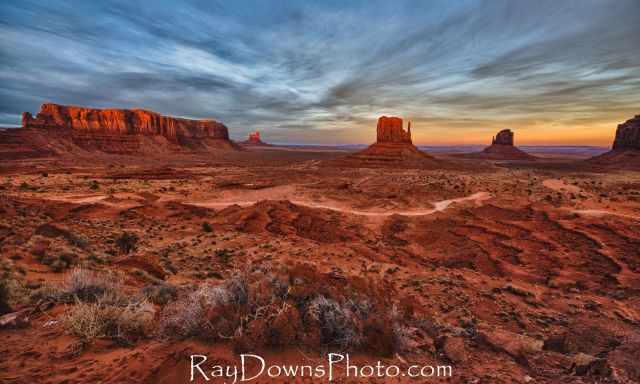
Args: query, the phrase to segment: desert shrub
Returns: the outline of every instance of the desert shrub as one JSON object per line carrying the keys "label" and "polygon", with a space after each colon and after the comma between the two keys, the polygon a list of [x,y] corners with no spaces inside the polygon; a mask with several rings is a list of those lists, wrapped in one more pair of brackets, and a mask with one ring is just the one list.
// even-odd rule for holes
{"label": "desert shrub", "polygon": [[20,277],[10,272],[4,272],[0,277],[0,313],[4,311],[4,313],[10,312],[12,308],[18,307],[29,302],[29,290],[26,286],[24,280]]}
{"label": "desert shrub", "polygon": [[128,254],[136,249],[139,238],[135,233],[123,232],[120,237],[116,240],[116,244],[122,253]]}
{"label": "desert shrub", "polygon": [[345,349],[359,346],[361,341],[356,327],[357,317],[346,305],[342,305],[334,300],[319,295],[310,302],[305,311],[309,318],[316,322],[320,328],[322,344],[337,345]]}
{"label": "desert shrub", "polygon": [[92,180],[89,186],[92,190],[96,190],[100,189],[100,186],[97,180]]}
{"label": "desert shrub", "polygon": [[78,256],[72,253],[63,253],[54,258],[49,265],[53,272],[60,272],[64,271],[68,269],[77,263]]}
{"label": "desert shrub", "polygon": [[63,326],[68,333],[82,338],[88,341],[100,337],[109,337],[128,344],[149,334],[153,320],[154,312],[152,305],[146,301],[131,303],[121,306],[100,300],[92,303],[78,302],[63,316]]}
{"label": "desert shrub", "polygon": [[203,231],[209,233],[213,232],[213,229],[209,222],[204,222],[203,221],[202,226]]}
{"label": "desert shrub", "polygon": [[393,306],[393,301],[401,299],[392,296],[393,291],[382,283],[355,277],[345,280],[333,279],[319,272],[313,266],[300,265],[272,268],[256,268],[237,274],[218,285],[204,285],[165,307],[160,315],[160,334],[169,337],[195,337],[209,339],[232,339],[236,350],[252,350],[263,347],[283,347],[303,344],[311,348],[321,349],[330,347],[348,350],[366,350],[377,354],[388,355],[410,344],[413,316],[399,310]]}
{"label": "desert shrub", "polygon": [[65,284],[65,290],[67,293],[76,297],[82,301],[95,301],[106,293],[112,283],[102,275],[96,273],[88,269],[76,268],[68,275]]}
{"label": "desert shrub", "polygon": [[172,285],[168,284],[152,284],[145,286],[142,290],[142,294],[153,303],[159,305],[165,305],[170,302],[176,300],[178,292],[176,287]]}
{"label": "desert shrub", "polygon": [[69,301],[71,298],[71,296],[66,294],[60,287],[50,284],[46,284],[31,293],[29,298],[30,302],[34,304],[40,302],[60,302]]}
{"label": "desert shrub", "polygon": [[[246,288],[241,277],[235,277],[218,286],[203,285],[183,298],[167,305],[161,314],[160,329],[160,334],[170,337],[174,336],[187,337],[197,335],[204,338],[215,338],[220,323],[225,323],[225,330],[233,332],[238,324],[229,324],[240,320],[235,316],[246,302]],[[231,316],[233,322],[226,318]],[[212,313],[218,310],[216,314]]]}

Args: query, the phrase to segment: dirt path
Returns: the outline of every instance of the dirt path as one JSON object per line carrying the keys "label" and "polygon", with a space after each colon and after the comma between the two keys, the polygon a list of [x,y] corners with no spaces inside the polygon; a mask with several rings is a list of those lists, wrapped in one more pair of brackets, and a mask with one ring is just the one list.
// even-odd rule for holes
{"label": "dirt path", "polygon": [[559,179],[545,179],[542,183],[544,186],[555,191],[563,192],[562,191],[574,193],[579,193],[583,191],[577,186],[566,183],[566,181]]}
{"label": "dirt path", "polygon": [[606,210],[590,209],[585,209],[583,210],[573,210],[572,212],[580,215],[587,216],[601,217],[606,215],[610,215],[638,220],[640,220],[640,216],[637,216],[610,211]]}
{"label": "dirt path", "polygon": [[[446,210],[452,204],[472,201],[476,204],[480,204],[484,201],[489,199],[493,196],[486,192],[479,192],[465,197],[445,200],[433,203],[434,208],[430,209],[415,210],[387,211],[370,211],[356,210],[349,208],[342,207],[337,204],[321,204],[304,200],[289,200],[294,204],[314,208],[327,209],[340,212],[364,216],[381,217],[396,215],[413,216],[421,216],[428,215]],[[200,202],[190,202],[184,203],[192,205],[209,208],[224,208],[233,205],[246,206],[253,205],[261,200],[237,201],[222,201]]]}

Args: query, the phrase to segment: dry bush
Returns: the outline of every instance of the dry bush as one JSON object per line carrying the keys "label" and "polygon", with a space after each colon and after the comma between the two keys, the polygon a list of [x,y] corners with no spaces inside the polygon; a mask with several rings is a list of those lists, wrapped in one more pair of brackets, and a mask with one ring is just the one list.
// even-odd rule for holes
{"label": "dry bush", "polygon": [[170,302],[176,300],[178,293],[177,287],[169,284],[163,283],[161,284],[153,284],[145,286],[142,290],[142,294],[153,303],[159,305],[165,305]]}
{"label": "dry bush", "polygon": [[345,349],[358,347],[362,341],[357,328],[358,316],[346,305],[342,305],[334,300],[319,295],[309,303],[306,309],[306,315],[311,319],[316,322],[320,328],[322,344],[335,344]]}
{"label": "dry bush", "polygon": [[30,297],[31,302],[46,301],[65,303],[71,303],[75,301],[92,302],[99,300],[116,304],[128,303],[129,299],[125,294],[124,287],[119,280],[114,274],[96,272],[88,269],[80,268],[73,268],[65,277],[62,284],[46,284],[42,287],[31,294]]}
{"label": "dry bush", "polygon": [[89,269],[75,268],[67,275],[62,288],[65,294],[77,298],[81,301],[91,302],[103,297],[109,296],[111,300],[116,300],[121,294],[122,286],[113,275],[102,273],[98,273]]}
{"label": "dry bush", "polygon": [[89,341],[101,337],[109,337],[125,343],[130,343],[148,335],[151,328],[154,315],[154,308],[149,302],[142,301],[121,306],[99,300],[94,302],[77,302],[63,317],[64,328],[69,333]]}
{"label": "dry bush", "polygon": [[412,336],[410,330],[411,315],[393,308],[393,290],[382,283],[355,277],[345,280],[332,278],[308,265],[293,266],[270,268],[256,268],[237,275],[217,286],[202,286],[190,294],[166,306],[160,316],[160,334],[169,337],[197,337],[211,340],[231,338],[237,350],[253,350],[265,347],[283,347],[302,344],[310,349],[339,348],[346,350],[364,350],[386,356],[405,347]]}
{"label": "dry bush", "polygon": [[243,285],[241,280],[237,279],[230,279],[224,284],[217,286],[212,286],[204,285],[180,300],[168,304],[163,310],[161,317],[159,328],[159,334],[170,337],[175,336],[181,337],[198,336],[205,338],[215,337],[215,330],[206,315],[208,310],[232,306],[242,306],[246,301],[246,289]]}

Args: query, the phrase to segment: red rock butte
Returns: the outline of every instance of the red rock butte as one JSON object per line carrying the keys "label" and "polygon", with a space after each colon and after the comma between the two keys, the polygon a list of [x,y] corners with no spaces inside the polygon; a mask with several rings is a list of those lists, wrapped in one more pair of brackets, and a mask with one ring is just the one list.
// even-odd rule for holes
{"label": "red rock butte", "polygon": [[513,146],[514,144],[514,133],[509,129],[505,129],[498,132],[498,133],[492,140],[492,145],[508,145]]}
{"label": "red rock butte", "polygon": [[193,120],[163,116],[154,112],[138,109],[99,109],[69,106],[46,103],[42,105],[41,109],[35,118],[28,112],[23,113],[22,120],[22,128],[64,128],[87,132],[99,132],[120,135],[127,134],[160,135],[173,142],[178,142],[181,138],[196,137],[208,137],[225,140],[229,139],[227,127],[223,124],[213,120]]}
{"label": "red rock butte", "polygon": [[627,168],[640,169],[640,115],[637,115],[633,118],[628,120],[617,127],[612,149],[608,152],[590,159],[590,161],[604,165],[612,165],[621,168]]}
{"label": "red rock butte", "polygon": [[514,132],[509,129],[504,129],[500,131],[492,138],[491,145],[487,147],[481,152],[461,155],[464,157],[491,160],[532,160],[536,158],[514,146]]}
{"label": "red rock butte", "polygon": [[398,117],[391,117],[383,116],[378,119],[377,128],[377,138],[376,142],[364,150],[347,156],[335,162],[340,165],[358,167],[383,167],[387,166],[396,167],[415,167],[419,168],[428,167],[439,167],[443,165],[443,162],[438,161],[429,155],[421,151],[412,144],[411,133],[411,126],[410,121],[407,125],[407,130],[403,130],[403,120]]}
{"label": "red rock butte", "polygon": [[237,145],[230,141],[227,126],[214,120],[194,120],[164,116],[154,112],[138,109],[100,109],[44,103],[35,118],[28,111],[22,114],[22,129],[9,129],[0,131],[0,159],[12,159],[50,157],[65,155],[87,155],[95,151],[112,154],[145,155],[190,151],[207,151],[221,149],[238,149]]}
{"label": "red rock butte", "polygon": [[264,146],[269,145],[261,140],[260,132],[257,131],[249,133],[247,140],[244,141],[239,144],[245,145],[252,146]]}
{"label": "red rock butte", "polygon": [[408,122],[408,127],[406,132],[403,128],[403,120],[398,117],[391,117],[383,116],[378,119],[377,128],[377,143],[407,143],[412,144],[411,133],[411,122]]}
{"label": "red rock butte", "polygon": [[613,150],[640,150],[640,115],[637,115],[633,118],[628,120],[624,123],[618,125],[613,145]]}

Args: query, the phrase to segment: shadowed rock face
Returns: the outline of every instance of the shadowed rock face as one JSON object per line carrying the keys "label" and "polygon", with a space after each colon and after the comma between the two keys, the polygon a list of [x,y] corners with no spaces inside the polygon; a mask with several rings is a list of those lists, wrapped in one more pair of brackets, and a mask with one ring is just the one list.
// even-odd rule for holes
{"label": "shadowed rock face", "polygon": [[613,150],[626,149],[631,149],[640,150],[640,115],[636,115],[635,117],[626,121],[625,123],[618,125],[615,138],[613,145]]}
{"label": "shadowed rock face", "polygon": [[403,119],[396,117],[389,117],[383,116],[378,119],[377,128],[377,143],[412,143],[411,135],[410,122],[409,122],[407,132],[403,128]]}
{"label": "shadowed rock face", "polygon": [[43,104],[40,111],[35,118],[28,112],[23,113],[22,122],[23,128],[65,128],[86,133],[93,133],[119,135],[126,135],[137,134],[163,136],[171,142],[178,142],[184,138],[210,138],[228,140],[229,137],[227,127],[223,124],[213,120],[193,120],[163,116],[157,113],[138,109],[131,110],[123,109],[99,109],[51,104]]}
{"label": "shadowed rock face", "polygon": [[480,158],[490,160],[532,160],[536,158],[514,146],[514,133],[509,129],[503,129],[496,136],[492,138],[492,144],[478,153],[465,154],[463,157],[472,158]]}
{"label": "shadowed rock face", "polygon": [[506,145],[513,146],[514,144],[514,136],[513,132],[509,129],[505,129],[503,130],[502,130],[494,137],[492,141],[492,145],[498,144],[499,145]]}

